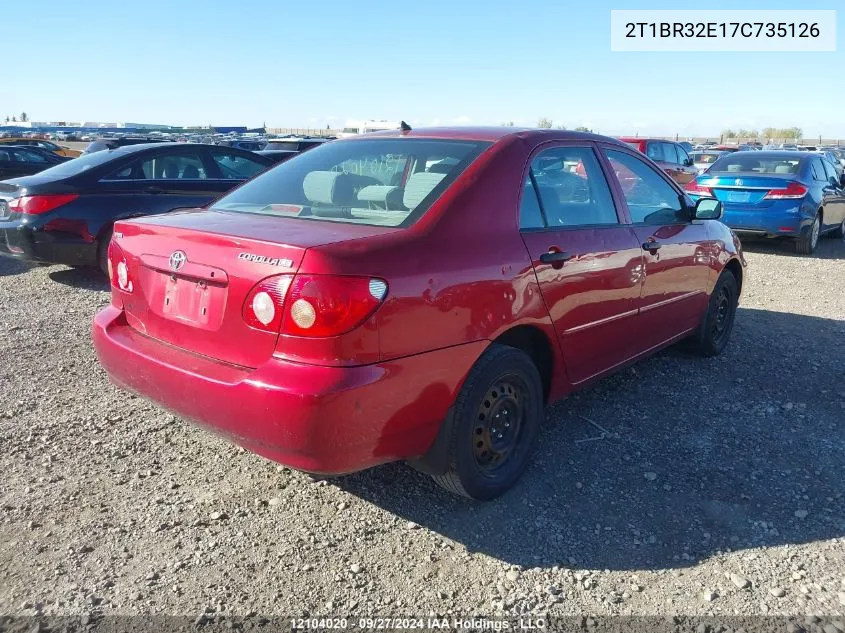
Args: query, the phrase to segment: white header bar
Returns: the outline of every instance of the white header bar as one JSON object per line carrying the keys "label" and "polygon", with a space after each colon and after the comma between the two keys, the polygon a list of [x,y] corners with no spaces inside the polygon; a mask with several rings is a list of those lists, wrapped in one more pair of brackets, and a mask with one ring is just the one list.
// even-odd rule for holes
{"label": "white header bar", "polygon": [[616,52],[631,51],[674,52],[710,51],[717,52],[836,52],[836,10],[611,10],[611,50]]}

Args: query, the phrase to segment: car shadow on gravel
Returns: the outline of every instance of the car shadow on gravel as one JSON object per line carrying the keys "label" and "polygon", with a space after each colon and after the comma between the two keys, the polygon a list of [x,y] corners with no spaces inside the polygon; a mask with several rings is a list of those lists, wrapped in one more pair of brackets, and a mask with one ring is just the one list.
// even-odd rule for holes
{"label": "car shadow on gravel", "polygon": [[442,491],[429,478],[403,465],[393,464],[336,480],[335,485],[398,516],[409,529],[416,523],[464,545],[470,550],[525,567],[565,566],[592,569],[633,570],[688,567],[719,552],[797,544],[845,536],[845,321],[741,308],[732,340],[723,356],[704,360],[673,347],[549,408],[535,464],[513,490],[491,503],[474,503]]}
{"label": "car shadow on gravel", "polygon": [[33,266],[33,264],[11,257],[2,256],[0,259],[0,276],[11,276],[24,273],[30,270]]}
{"label": "car shadow on gravel", "polygon": [[841,238],[821,237],[815,252],[810,256],[796,254],[795,249],[795,244],[793,240],[777,239],[759,239],[747,238],[742,240],[743,250],[748,252],[790,256],[808,259],[824,259],[845,260],[845,241]]}
{"label": "car shadow on gravel", "polygon": [[88,290],[105,291],[109,289],[109,283],[108,279],[99,269],[91,267],[92,268],[66,268],[50,272],[48,275],[52,281],[76,288]]}

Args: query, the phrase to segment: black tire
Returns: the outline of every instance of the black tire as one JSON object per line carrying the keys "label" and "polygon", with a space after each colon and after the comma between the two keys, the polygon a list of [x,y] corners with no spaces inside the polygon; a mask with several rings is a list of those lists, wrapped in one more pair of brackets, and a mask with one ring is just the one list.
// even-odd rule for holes
{"label": "black tire", "polygon": [[803,229],[800,237],[796,240],[795,245],[796,253],[802,255],[811,255],[815,250],[820,236],[821,222],[820,216],[817,214],[812,225]]}
{"label": "black tire", "polygon": [[112,236],[112,230],[110,227],[100,235],[97,254],[97,266],[101,271],[104,274],[108,276],[108,249]]}
{"label": "black tire", "polygon": [[493,343],[485,352],[471,370],[445,422],[451,430],[447,472],[432,476],[437,483],[450,492],[477,500],[488,500],[497,497],[514,485],[527,468],[535,447],[544,413],[543,385],[539,372],[530,357],[521,350]]}
{"label": "black tire", "polygon": [[733,328],[738,302],[738,282],[734,275],[729,270],[724,270],[717,281],[710,298],[706,312],[697,331],[690,340],[692,351],[703,356],[716,356],[722,352],[728,341]]}

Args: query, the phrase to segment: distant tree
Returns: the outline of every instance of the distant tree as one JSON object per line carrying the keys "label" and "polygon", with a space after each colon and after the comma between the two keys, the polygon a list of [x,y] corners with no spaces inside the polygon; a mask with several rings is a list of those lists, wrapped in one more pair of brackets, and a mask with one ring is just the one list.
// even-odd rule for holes
{"label": "distant tree", "polygon": [[724,138],[732,139],[737,137],[737,133],[734,130],[730,129],[725,129],[727,130],[723,130],[721,136]]}
{"label": "distant tree", "polygon": [[20,121],[23,122],[27,122],[28,120],[28,116],[26,112],[22,112],[20,116]]}
{"label": "distant tree", "polygon": [[550,118],[542,117],[537,122],[537,128],[542,128],[549,129],[553,127],[553,122]]}
{"label": "distant tree", "polygon": [[576,131],[581,132],[591,132],[591,130],[585,126],[579,126],[573,129]]}
{"label": "distant tree", "polygon": [[803,138],[803,130],[798,127],[793,127],[784,131],[786,132],[785,137],[793,139],[799,139]]}
{"label": "distant tree", "polygon": [[17,122],[17,119],[13,114],[12,118],[12,122]]}
{"label": "distant tree", "polygon": [[5,117],[5,123],[9,123],[10,119],[10,118],[7,114]]}
{"label": "distant tree", "polygon": [[514,121],[509,121],[507,122],[503,122],[501,125],[505,127],[514,127],[515,125]]}
{"label": "distant tree", "polygon": [[556,127],[555,125],[555,129],[562,130],[566,130],[566,127],[562,125],[557,125]]}

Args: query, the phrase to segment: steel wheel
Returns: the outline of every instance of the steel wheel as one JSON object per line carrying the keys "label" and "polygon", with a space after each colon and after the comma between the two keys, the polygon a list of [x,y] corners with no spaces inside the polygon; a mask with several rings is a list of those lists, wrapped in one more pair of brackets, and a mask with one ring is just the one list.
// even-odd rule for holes
{"label": "steel wheel", "polygon": [[811,237],[810,239],[811,249],[815,249],[818,243],[820,231],[820,220],[817,215],[811,229]]}
{"label": "steel wheel", "polygon": [[483,473],[490,474],[505,465],[508,459],[518,448],[520,443],[524,416],[524,386],[513,378],[507,378],[493,385],[478,408],[474,433],[474,444],[473,451],[477,465]]}

